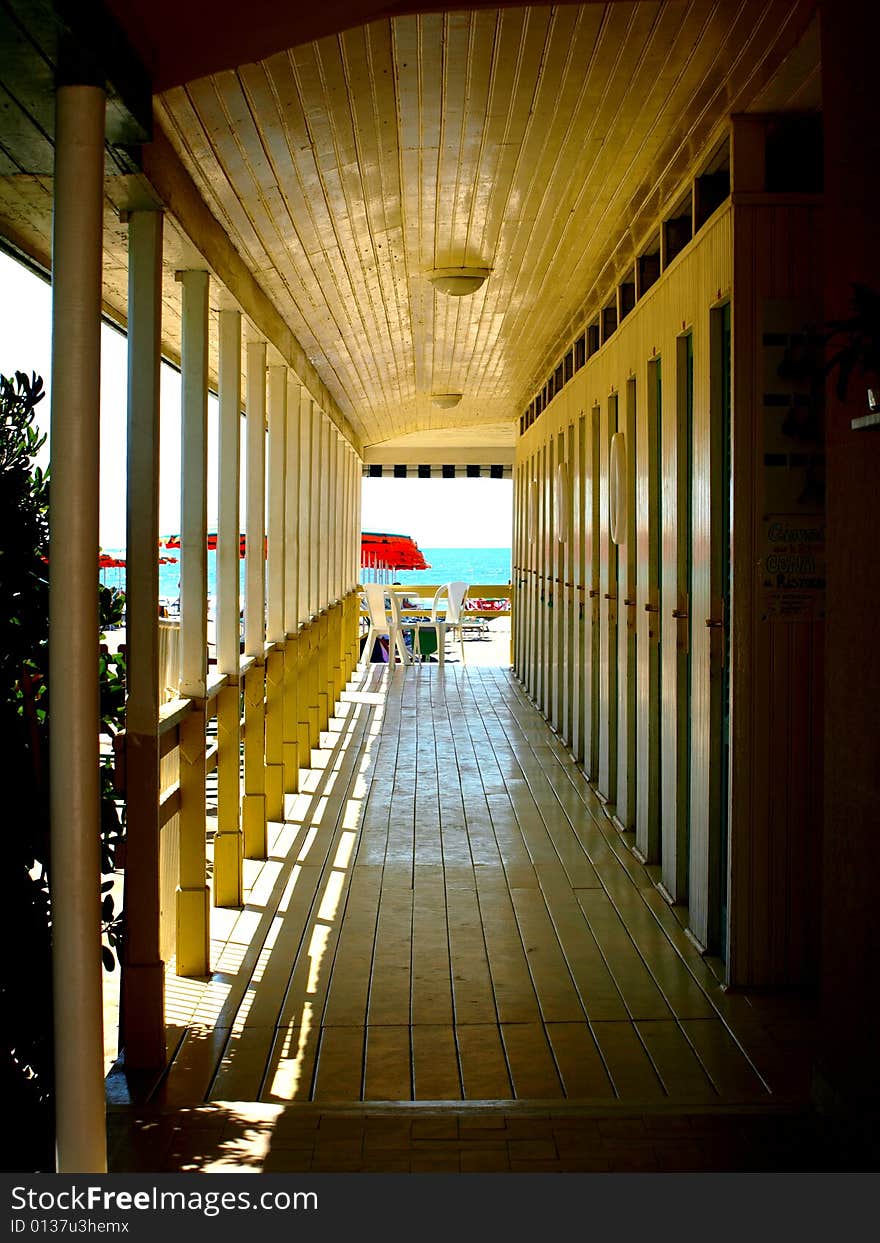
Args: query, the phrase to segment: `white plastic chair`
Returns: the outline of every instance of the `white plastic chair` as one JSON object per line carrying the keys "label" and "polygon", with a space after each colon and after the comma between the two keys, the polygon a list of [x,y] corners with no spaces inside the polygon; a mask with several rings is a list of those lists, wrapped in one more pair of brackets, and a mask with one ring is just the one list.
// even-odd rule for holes
{"label": "white plastic chair", "polygon": [[450,582],[439,587],[435,594],[432,606],[432,621],[435,625],[438,617],[438,605],[445,594],[447,600],[445,614],[446,632],[457,628],[463,664],[465,659],[461,621],[469,586],[467,582]]}
{"label": "white plastic chair", "polygon": [[445,661],[445,647],[447,627],[446,616],[438,613],[437,605],[440,593],[438,590],[433,600],[430,619],[407,617],[403,622],[404,630],[411,629],[413,633],[413,658],[421,655],[421,631],[430,629],[434,631],[436,636],[436,647],[438,663],[442,665]]}
{"label": "white plastic chair", "polygon": [[[402,630],[399,601],[393,591],[389,592],[383,584],[369,583],[363,586],[369,619],[369,628],[364,649],[364,659],[370,663],[374,642],[382,635],[387,635],[389,643],[389,663],[393,663],[393,655],[395,647],[402,664],[411,664],[411,657],[405,646]],[[390,603],[390,615],[385,603],[387,599]]]}

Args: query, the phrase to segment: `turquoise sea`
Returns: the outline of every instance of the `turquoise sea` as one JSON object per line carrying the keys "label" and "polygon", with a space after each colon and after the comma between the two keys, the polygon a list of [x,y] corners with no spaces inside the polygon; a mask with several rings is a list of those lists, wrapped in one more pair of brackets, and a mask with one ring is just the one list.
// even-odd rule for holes
{"label": "turquoise sea", "polygon": [[[398,571],[394,578],[403,584],[440,583],[451,581],[464,581],[477,584],[507,584],[511,576],[511,548],[422,548],[422,552],[431,569],[423,571]],[[159,596],[171,599],[179,598],[179,564],[175,563],[159,566]],[[102,572],[101,579],[108,585],[124,588],[125,569],[109,569]],[[208,551],[208,594],[212,599],[216,593],[216,552]],[[103,548],[104,552],[124,559],[125,549]],[[179,550],[168,552],[161,550],[162,556],[179,556]],[[241,565],[241,590],[244,591],[244,561]]]}

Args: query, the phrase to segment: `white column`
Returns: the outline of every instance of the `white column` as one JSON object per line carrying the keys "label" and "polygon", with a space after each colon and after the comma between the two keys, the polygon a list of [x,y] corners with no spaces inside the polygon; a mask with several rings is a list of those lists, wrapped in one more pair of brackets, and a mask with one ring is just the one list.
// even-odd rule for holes
{"label": "white column", "polygon": [[320,531],[320,499],[321,453],[322,449],[321,430],[322,413],[312,401],[311,406],[311,442],[312,446],[310,480],[308,495],[310,510],[310,613],[315,616],[323,605],[320,595],[320,576],[319,569],[323,559]]}
{"label": "white column", "polygon": [[125,906],[127,935],[123,970],[125,1001],[122,1036],[127,1065],[134,1069],[161,1068],[165,1062],[164,969],[160,951],[159,700],[158,623],[159,396],[160,386],[163,216],[159,211],[136,211],[129,216],[127,489],[126,580],[127,626],[126,781],[127,793]]}
{"label": "white column", "polygon": [[265,637],[265,431],[266,409],[266,341],[252,341],[247,344],[247,417],[246,514],[245,649],[247,655],[263,658]]}
{"label": "white column", "polygon": [[[355,547],[356,565],[360,567],[360,557],[362,522],[362,463],[360,458],[355,454],[354,462],[355,484]],[[359,579],[359,567],[357,576]]]}
{"label": "white column", "polygon": [[312,544],[311,514],[312,510],[312,421],[311,400],[304,386],[300,386],[299,415],[300,453],[298,534],[299,550],[299,618],[301,624],[307,624],[314,611],[313,584],[314,550]]}
{"label": "white column", "polygon": [[205,830],[207,649],[207,417],[209,276],[205,270],[189,270],[177,274],[182,286],[181,410],[182,416],[181,492],[181,659],[179,695],[193,699],[189,715],[180,724],[179,777],[181,804],[179,842],[179,880],[177,892],[176,970],[178,975],[204,975],[210,971],[210,909],[207,883]]}
{"label": "white column", "polygon": [[335,574],[335,593],[337,598],[341,598],[345,593],[345,575],[344,568],[346,523],[345,443],[337,432],[335,438],[335,474],[337,494],[337,503],[335,507],[333,519],[334,524]]}
{"label": "white column", "polygon": [[180,565],[181,661],[179,692],[181,696],[204,699],[207,692],[207,403],[208,373],[208,303],[209,273],[202,270],[188,270],[177,274],[182,286],[182,379],[181,402],[182,441],[181,468],[181,561]]}
{"label": "white column", "polygon": [[237,310],[224,310],[219,313],[219,470],[216,629],[218,673],[238,676],[240,652],[240,520],[239,515],[241,404],[241,313]]}
{"label": "white column", "polygon": [[58,1172],[103,1172],[106,1166],[101,973],[98,698],[98,590],[97,579],[99,469],[100,340],[105,94],[93,86],[64,86],[57,90],[53,238],[53,305],[51,426],[52,490],[50,515],[50,684],[52,688],[51,793],[54,1038],[56,1081],[56,1159]]}
{"label": "white column", "polygon": [[300,624],[300,548],[299,544],[300,460],[300,385],[293,373],[288,372],[287,394],[286,467],[284,510],[286,562],[284,584],[284,630],[287,635],[295,634]]}
{"label": "white column", "polygon": [[351,587],[349,568],[350,568],[350,530],[351,504],[352,500],[350,470],[349,472],[350,456],[347,440],[340,440],[340,476],[342,481],[343,501],[341,509],[340,540],[341,559],[340,564],[340,571],[342,594],[346,595]]}
{"label": "white column", "polygon": [[319,452],[315,464],[317,472],[316,482],[318,494],[318,605],[321,610],[326,608],[329,598],[329,429],[329,421],[324,413],[318,410],[317,441]]}
{"label": "white column", "polygon": [[228,678],[217,697],[217,833],[214,840],[214,873],[213,898],[215,906],[236,907],[242,904],[243,886],[240,761],[240,525],[239,512],[241,417],[241,315],[237,309],[226,309],[219,312],[219,388],[217,580],[215,610],[217,670]]}
{"label": "white column", "polygon": [[327,529],[328,603],[339,598],[336,575],[337,571],[337,549],[339,516],[337,478],[337,452],[338,438],[335,426],[328,417],[326,426],[327,436],[327,453],[325,465],[328,516]]}
{"label": "white column", "polygon": [[267,612],[267,641],[280,642],[285,639],[286,544],[285,503],[287,456],[287,367],[282,365],[274,365],[269,368],[268,397],[268,529],[267,574],[268,607]]}

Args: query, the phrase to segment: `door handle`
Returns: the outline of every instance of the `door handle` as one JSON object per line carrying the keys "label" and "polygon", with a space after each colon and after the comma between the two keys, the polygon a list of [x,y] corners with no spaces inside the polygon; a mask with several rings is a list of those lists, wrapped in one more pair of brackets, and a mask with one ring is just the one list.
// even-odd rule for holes
{"label": "door handle", "polygon": [[[720,631],[719,639],[720,641],[720,667],[724,669],[726,658],[725,644],[724,623],[723,619],[711,619],[706,619],[705,624],[708,629]],[[710,642],[710,652],[711,650],[711,640]]]}

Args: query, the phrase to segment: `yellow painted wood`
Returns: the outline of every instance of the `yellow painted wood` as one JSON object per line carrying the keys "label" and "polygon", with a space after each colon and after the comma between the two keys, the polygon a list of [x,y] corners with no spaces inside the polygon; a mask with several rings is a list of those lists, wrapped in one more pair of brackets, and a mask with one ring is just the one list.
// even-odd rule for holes
{"label": "yellow painted wood", "polygon": [[297,794],[299,787],[300,742],[299,733],[300,653],[301,637],[297,634],[288,637],[284,650],[282,726],[283,788],[285,794]]}
{"label": "yellow painted wood", "polygon": [[283,648],[269,652],[266,663],[265,750],[265,796],[266,816],[268,820],[281,821],[284,817],[285,774],[284,769],[284,687],[285,653]]}
{"label": "yellow painted wood", "polygon": [[327,613],[323,609],[315,624],[316,660],[317,685],[316,696],[317,715],[319,732],[327,727],[332,707],[330,689],[330,660],[329,621]]}
{"label": "yellow painted wood", "polygon": [[251,667],[245,675],[244,684],[245,723],[244,728],[244,790],[242,803],[243,847],[245,858],[265,859],[267,846],[266,833],[265,741],[265,666],[260,662]]}
{"label": "yellow painted wood", "polygon": [[209,944],[210,904],[206,870],[205,829],[205,706],[196,700],[180,725],[179,776],[181,799],[179,845],[179,876],[177,894],[176,971],[179,976],[198,976],[209,972]]}
{"label": "yellow painted wood", "polygon": [[243,848],[241,816],[240,745],[241,689],[237,681],[222,688],[217,700],[218,760],[217,833],[214,843],[214,868],[213,901],[217,907],[239,907],[242,902],[242,872]]}
{"label": "yellow painted wood", "polygon": [[320,736],[319,713],[319,664],[318,659],[319,621],[317,617],[307,628],[308,644],[308,659],[306,667],[306,683],[305,706],[309,731],[309,749],[319,746]]}

